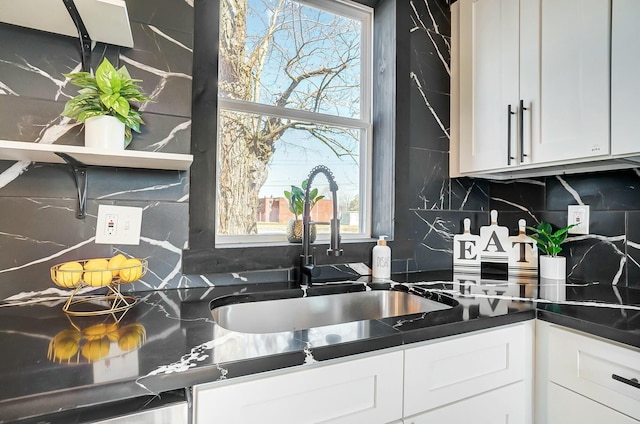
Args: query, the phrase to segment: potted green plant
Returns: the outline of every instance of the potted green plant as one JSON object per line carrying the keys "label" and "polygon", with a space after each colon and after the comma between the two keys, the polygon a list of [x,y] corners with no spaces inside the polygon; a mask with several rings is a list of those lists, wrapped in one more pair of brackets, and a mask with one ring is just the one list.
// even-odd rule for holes
{"label": "potted green plant", "polygon": [[129,145],[132,139],[132,131],[140,133],[140,126],[144,124],[139,111],[133,102],[142,102],[152,100],[141,92],[141,88],[136,84],[141,81],[131,78],[125,66],[116,70],[106,57],[95,71],[95,77],[87,72],[82,72],[63,74],[73,84],[81,88],[76,96],[67,102],[61,115],[85,123],[85,147],[123,149]]}
{"label": "potted green plant", "polygon": [[543,221],[536,227],[527,227],[531,232],[530,237],[536,241],[538,247],[545,255],[540,255],[539,274],[542,279],[563,280],[566,278],[566,258],[558,255],[562,250],[561,246],[565,241],[568,235],[568,231],[578,224],[573,224],[560,229],[554,232],[551,224]]}
{"label": "potted green plant", "polygon": [[[285,198],[287,199],[289,211],[293,213],[295,217],[295,219],[290,220],[287,225],[287,238],[290,243],[301,243],[303,226],[301,217],[304,212],[304,198],[308,182],[305,178],[300,187],[292,185],[291,187],[291,191],[284,191]],[[318,201],[325,197],[322,195],[318,195],[318,189],[315,188],[309,192],[310,208],[313,208]],[[313,223],[310,228],[310,242],[314,242],[316,238],[316,227]]]}

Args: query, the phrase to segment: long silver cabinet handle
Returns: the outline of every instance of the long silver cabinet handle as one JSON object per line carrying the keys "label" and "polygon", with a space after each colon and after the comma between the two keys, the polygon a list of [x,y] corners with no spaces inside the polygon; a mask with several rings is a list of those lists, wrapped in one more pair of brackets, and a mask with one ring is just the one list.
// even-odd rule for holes
{"label": "long silver cabinet handle", "polygon": [[507,140],[508,144],[507,155],[508,162],[507,160],[507,165],[511,165],[511,160],[515,160],[516,158],[512,156],[511,141],[511,130],[512,132],[511,117],[513,115],[517,113],[512,111],[512,106],[509,104],[507,108],[507,114],[508,112],[507,121]]}
{"label": "long silver cabinet handle", "polygon": [[631,386],[635,388],[640,389],[640,383],[637,378],[628,379],[618,375],[614,374],[613,373],[611,377],[615,380]]}
{"label": "long silver cabinet handle", "polygon": [[529,109],[524,107],[524,101],[520,98],[519,107],[519,133],[520,155],[520,163],[524,162],[524,158],[527,156],[524,152],[524,111]]}

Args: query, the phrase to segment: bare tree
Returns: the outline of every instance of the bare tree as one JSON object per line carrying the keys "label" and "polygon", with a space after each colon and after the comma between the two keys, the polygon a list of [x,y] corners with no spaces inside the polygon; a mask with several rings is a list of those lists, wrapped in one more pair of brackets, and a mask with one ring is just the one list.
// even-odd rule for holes
{"label": "bare tree", "polygon": [[[360,54],[359,33],[353,26],[356,22],[334,15],[328,20],[328,14],[308,8],[290,0],[262,0],[262,10],[257,10],[256,0],[221,0],[219,67],[219,95],[224,98],[323,113],[335,111],[357,114],[359,106],[358,75]],[[330,147],[337,156],[355,154],[341,141],[348,137],[357,137],[357,132],[274,116],[257,115],[222,109],[220,113],[218,144],[219,171],[218,190],[218,233],[223,234],[255,234],[259,191],[268,176],[268,165],[276,149],[276,142],[282,139],[285,132],[293,129],[303,131]]]}

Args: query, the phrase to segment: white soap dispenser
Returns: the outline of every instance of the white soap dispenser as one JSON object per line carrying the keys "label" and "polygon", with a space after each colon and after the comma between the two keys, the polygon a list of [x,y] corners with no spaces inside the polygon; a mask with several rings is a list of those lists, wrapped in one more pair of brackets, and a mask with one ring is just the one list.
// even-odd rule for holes
{"label": "white soap dispenser", "polygon": [[372,275],[373,279],[390,279],[391,273],[391,250],[386,241],[386,236],[380,236],[376,246],[374,246],[372,253]]}

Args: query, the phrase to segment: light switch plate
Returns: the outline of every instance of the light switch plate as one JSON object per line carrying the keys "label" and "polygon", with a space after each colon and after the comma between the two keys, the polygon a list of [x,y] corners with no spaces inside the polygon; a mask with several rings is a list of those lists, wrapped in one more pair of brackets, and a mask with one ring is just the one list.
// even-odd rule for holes
{"label": "light switch plate", "polygon": [[96,244],[110,244],[139,245],[140,239],[142,215],[142,208],[107,205],[98,205],[98,215],[96,227]]}
{"label": "light switch plate", "polygon": [[568,224],[566,225],[579,224],[575,227],[571,228],[568,232],[570,234],[589,234],[590,214],[590,209],[589,205],[568,205]]}

